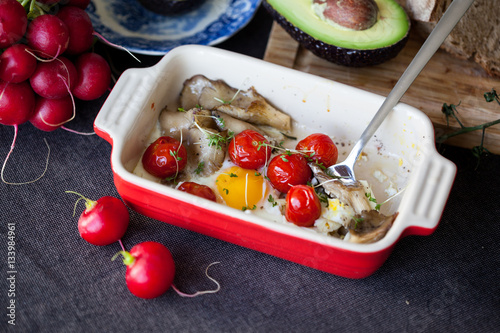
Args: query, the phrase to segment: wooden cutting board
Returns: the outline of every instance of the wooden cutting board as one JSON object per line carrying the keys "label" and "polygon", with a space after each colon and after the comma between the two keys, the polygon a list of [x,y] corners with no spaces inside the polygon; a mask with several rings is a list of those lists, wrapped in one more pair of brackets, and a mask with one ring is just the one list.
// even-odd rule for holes
{"label": "wooden cutting board", "polygon": [[[483,123],[500,119],[500,106],[495,102],[487,103],[482,95],[494,88],[500,95],[500,79],[488,76],[480,66],[473,62],[459,59],[439,49],[400,101],[421,110],[427,114],[435,125],[437,136],[447,132],[455,131],[460,127],[457,122],[451,119],[448,128],[445,116],[441,111],[443,103],[457,105],[459,117],[464,126],[475,126]],[[318,57],[302,47],[294,40],[275,22],[272,28],[265,55],[264,60],[284,66],[313,74],[381,95],[387,96],[422,45],[423,39],[413,33],[405,47],[397,57],[380,65],[361,68],[352,68],[336,65]],[[468,148],[480,145],[482,132],[476,131],[450,138],[446,143],[452,145]],[[491,153],[500,154],[500,123],[486,129],[484,145]]]}

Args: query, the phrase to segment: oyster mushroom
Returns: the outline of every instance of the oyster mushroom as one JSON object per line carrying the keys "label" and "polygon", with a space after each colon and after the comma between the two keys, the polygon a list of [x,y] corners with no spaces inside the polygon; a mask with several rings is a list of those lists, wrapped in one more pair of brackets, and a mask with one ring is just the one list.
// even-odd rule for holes
{"label": "oyster mushroom", "polygon": [[392,226],[393,223],[398,214],[397,213],[387,216],[375,210],[371,210],[369,211],[364,211],[356,215],[347,225],[350,235],[349,241],[356,243],[373,243],[383,238]]}
{"label": "oyster mushroom", "polygon": [[249,122],[255,125],[261,125],[272,126],[286,133],[291,130],[291,118],[287,115],[274,107],[252,87],[245,91],[237,90],[229,86],[224,82],[220,80],[210,80],[202,75],[197,75],[185,81],[180,97],[181,106],[185,109],[189,109],[197,106],[201,106],[205,109],[216,110],[230,115],[241,120]]}
{"label": "oyster mushroom", "polygon": [[371,208],[368,198],[366,197],[363,185],[358,181],[348,185],[345,184],[339,180],[328,176],[316,163],[309,163],[315,177],[328,195],[338,198],[340,202],[346,203],[353,208],[355,215],[348,221],[344,221],[344,227],[348,229],[350,234],[349,241],[357,243],[370,243],[378,241],[384,237],[391,227],[398,213],[387,216]]}
{"label": "oyster mushroom", "polygon": [[[165,134],[181,140],[187,151],[188,159],[187,164],[183,172],[178,176],[178,180],[184,181],[188,181],[195,172],[202,176],[207,176],[211,175],[220,169],[225,158],[225,142],[227,131],[219,131],[215,121],[210,111],[198,108],[193,108],[184,112],[165,110],[160,114],[160,125]],[[202,162],[203,168],[198,167]]]}

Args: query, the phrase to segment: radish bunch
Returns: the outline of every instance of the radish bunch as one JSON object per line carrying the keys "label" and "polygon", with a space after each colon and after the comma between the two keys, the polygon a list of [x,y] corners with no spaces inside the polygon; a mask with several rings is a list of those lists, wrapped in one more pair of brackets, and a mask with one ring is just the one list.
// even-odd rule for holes
{"label": "radish bunch", "polygon": [[0,85],[2,93],[0,100],[0,124],[17,126],[29,120],[36,127],[44,131],[53,131],[72,119],[75,114],[74,97],[83,100],[91,100],[101,97],[109,88],[111,81],[111,71],[108,63],[103,57],[90,51],[94,38],[94,32],[91,21],[85,10],[90,0],[71,0],[62,2],[55,0],[0,0],[0,47],[3,51],[0,57]]}
{"label": "radish bunch", "polygon": [[63,125],[75,118],[76,113],[75,98],[87,101],[99,98],[111,87],[111,68],[103,57],[91,51],[95,36],[99,36],[94,30],[90,19],[85,10],[91,0],[0,0],[0,124],[14,126],[14,138],[9,152],[3,163],[0,178],[5,183],[19,185],[34,182],[12,183],[5,181],[3,174],[8,159],[14,148],[18,130],[18,126],[29,121],[34,126],[43,131],[52,131],[61,127],[72,132]]}

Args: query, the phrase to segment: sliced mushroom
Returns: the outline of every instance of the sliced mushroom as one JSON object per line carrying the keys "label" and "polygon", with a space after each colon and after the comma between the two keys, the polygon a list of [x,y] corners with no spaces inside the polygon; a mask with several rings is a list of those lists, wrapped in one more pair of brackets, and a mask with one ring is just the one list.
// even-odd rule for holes
{"label": "sliced mushroom", "polygon": [[233,117],[228,114],[216,111],[212,111],[213,118],[217,126],[220,131],[224,131],[226,130],[230,131],[235,135],[245,130],[250,129],[256,131],[260,133],[273,145],[277,145],[281,142],[284,141],[285,137],[282,133],[275,129],[269,126],[255,126],[247,122]]}
{"label": "sliced mushroom", "polygon": [[291,128],[291,122],[289,116],[271,107],[267,104],[261,103],[263,102],[255,99],[255,102],[247,108],[243,108],[232,104],[227,104],[219,105],[213,109],[230,115],[241,120],[249,122],[256,125],[261,125],[273,127],[286,133],[290,132]]}
{"label": "sliced mushroom", "polygon": [[311,170],[312,170],[315,177],[324,189],[326,193],[336,198],[352,207],[355,213],[359,214],[364,211],[372,210],[363,186],[360,182],[355,182],[349,185],[344,184],[339,180],[333,178],[328,175],[315,163],[310,163]]}
{"label": "sliced mushroom", "polygon": [[348,228],[350,235],[349,241],[356,243],[373,243],[383,238],[392,226],[394,221],[399,213],[387,216],[375,210],[370,211],[364,211],[356,215],[354,219],[352,219],[348,225]]}
{"label": "sliced mushroom", "polygon": [[212,114],[217,125],[220,131],[228,130],[234,133],[235,135],[245,130],[250,129],[259,132],[261,132],[257,127],[247,122],[240,120],[229,115],[221,112],[216,111],[212,111]]}
{"label": "sliced mushroom", "polygon": [[201,75],[196,75],[190,79],[186,80],[180,97],[181,106],[185,109],[189,109],[198,106],[211,110],[214,109],[229,114],[234,117],[251,123],[257,125],[263,125],[272,126],[284,132],[289,132],[291,129],[291,118],[268,103],[265,98],[258,93],[253,87],[245,91],[237,90],[229,86],[223,80],[210,80]]}
{"label": "sliced mushroom", "polygon": [[357,243],[369,243],[377,241],[383,238],[391,227],[398,213],[387,216],[371,208],[368,198],[366,197],[363,185],[358,181],[352,184],[347,185],[340,181],[327,175],[317,164],[309,163],[315,177],[328,195],[333,196],[352,207],[355,213],[354,217],[344,225],[349,230],[350,236],[349,241]]}
{"label": "sliced mushroom", "polygon": [[178,140],[181,140],[181,132],[184,138],[187,134],[188,129],[192,126],[193,120],[193,114],[194,110],[190,110],[186,112],[180,112],[176,110],[172,110],[164,109],[160,114],[159,118],[159,122],[162,129],[165,135],[173,137]]}
{"label": "sliced mushroom", "polygon": [[178,180],[187,181],[195,174],[206,177],[211,175],[218,171],[221,168],[225,158],[226,146],[226,142],[219,142],[219,144],[213,144],[212,136],[219,136],[224,137],[225,133],[221,133],[213,129],[197,127],[196,126],[189,129],[183,143],[186,148],[188,159],[187,164],[181,175],[180,174]]}

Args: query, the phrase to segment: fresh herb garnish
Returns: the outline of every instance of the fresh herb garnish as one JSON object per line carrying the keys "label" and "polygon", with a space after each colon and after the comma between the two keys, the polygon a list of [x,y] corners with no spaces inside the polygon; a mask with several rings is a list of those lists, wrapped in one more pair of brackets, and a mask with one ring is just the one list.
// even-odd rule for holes
{"label": "fresh herb garnish", "polygon": [[364,221],[364,218],[360,217],[353,216],[353,218],[351,218],[355,221],[355,225],[354,228],[356,229],[358,227],[358,223],[360,223]]}
{"label": "fresh herb garnish", "polygon": [[199,161],[197,168],[193,171],[197,174],[199,174],[203,171],[205,163],[202,161],[200,163]]}
{"label": "fresh herb garnish", "polygon": [[272,207],[274,207],[279,204],[277,203],[272,195],[269,195],[268,199],[268,203],[269,201],[272,205]]}
{"label": "fresh herb garnish", "polygon": [[242,211],[250,210],[254,210],[258,207],[256,205],[252,205],[254,206],[250,208],[246,206],[242,207]]}

